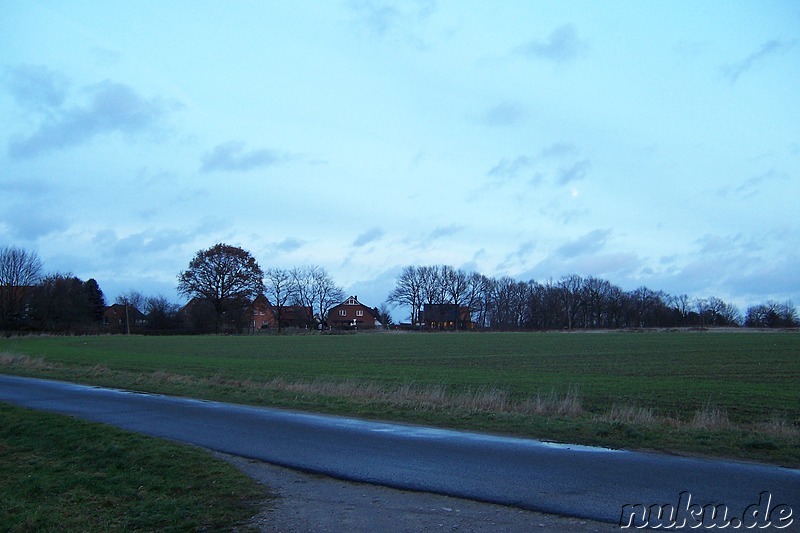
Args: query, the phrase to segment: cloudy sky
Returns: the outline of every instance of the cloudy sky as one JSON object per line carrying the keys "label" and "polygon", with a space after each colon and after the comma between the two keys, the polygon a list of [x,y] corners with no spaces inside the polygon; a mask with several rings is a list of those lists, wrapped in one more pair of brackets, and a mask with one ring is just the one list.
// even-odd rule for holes
{"label": "cloudy sky", "polygon": [[639,286],[695,297],[717,296],[744,308],[771,299],[800,301],[800,3],[788,1],[643,1],[589,2],[382,0],[114,2],[10,0],[0,15],[0,243],[37,251],[47,269],[97,279],[109,300],[129,289],[178,301],[175,279],[197,251],[221,241],[248,249],[264,268],[322,265],[345,291],[376,307],[384,301],[403,265],[447,264],[492,275],[543,281],[572,273],[603,277],[629,291]]}

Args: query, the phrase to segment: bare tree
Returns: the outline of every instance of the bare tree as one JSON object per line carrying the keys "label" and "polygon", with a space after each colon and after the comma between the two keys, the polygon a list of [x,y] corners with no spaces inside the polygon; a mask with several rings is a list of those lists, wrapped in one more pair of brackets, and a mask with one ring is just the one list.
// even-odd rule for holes
{"label": "bare tree", "polygon": [[685,325],[689,317],[691,310],[691,301],[687,294],[683,294],[669,297],[669,304],[674,310],[678,317],[679,325]]}
{"label": "bare tree", "polygon": [[319,266],[313,265],[291,269],[290,273],[295,287],[295,293],[294,297],[298,304],[310,309],[311,315],[307,317],[310,322],[316,314],[320,321],[325,320],[329,309],[340,302],[345,298],[343,289],[336,285],[325,269]]}
{"label": "bare tree", "polygon": [[343,289],[335,283],[325,270],[320,268],[316,272],[314,279],[314,288],[313,292],[314,296],[314,308],[320,320],[326,320],[330,308],[338,304],[344,300],[346,296]]}
{"label": "bare tree", "polygon": [[581,304],[581,293],[583,281],[582,277],[573,273],[572,275],[562,277],[557,284],[563,308],[566,314],[567,324],[568,329],[572,330],[575,324],[576,317],[579,313]]}
{"label": "bare tree", "polygon": [[297,287],[295,283],[292,274],[289,270],[277,268],[269,268],[265,274],[265,292],[268,299],[272,302],[276,320],[278,324],[278,333],[282,328],[285,308],[296,298],[297,292]]}
{"label": "bare tree", "polygon": [[437,304],[445,303],[445,293],[443,287],[441,272],[443,267],[434,265],[435,266],[425,266],[417,268],[420,281],[421,303],[424,307],[425,303]]}
{"label": "bare tree", "polygon": [[6,329],[16,327],[23,318],[26,300],[30,297],[33,286],[40,281],[42,274],[42,263],[35,252],[31,252],[15,247],[0,248],[0,329]]}
{"label": "bare tree", "polygon": [[173,330],[177,329],[178,323],[178,312],[180,308],[177,304],[170,302],[165,296],[152,296],[146,298],[143,309],[147,322],[147,328],[161,332]]}
{"label": "bare tree", "polygon": [[750,327],[774,328],[781,327],[797,327],[800,323],[797,311],[794,305],[789,301],[781,303],[773,300],[770,300],[765,303],[749,307],[746,312],[745,326]]}
{"label": "bare tree", "polygon": [[395,288],[389,294],[387,301],[393,304],[409,307],[411,311],[410,318],[412,326],[416,326],[419,322],[419,318],[423,303],[422,282],[422,276],[419,268],[414,266],[407,266],[402,271],[396,282]]}
{"label": "bare tree", "polygon": [[215,331],[220,332],[227,311],[236,316],[253,299],[263,291],[263,271],[250,253],[241,248],[224,244],[217,244],[206,250],[200,250],[191,261],[187,270],[180,273],[178,277],[178,293],[207,301],[212,304],[215,312]]}

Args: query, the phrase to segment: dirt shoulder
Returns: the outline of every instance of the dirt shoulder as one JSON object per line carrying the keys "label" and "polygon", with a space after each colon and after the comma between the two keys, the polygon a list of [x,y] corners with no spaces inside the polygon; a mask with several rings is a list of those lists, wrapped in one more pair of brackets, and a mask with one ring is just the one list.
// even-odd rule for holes
{"label": "dirt shoulder", "polygon": [[612,524],[544,514],[507,507],[426,493],[399,490],[366,484],[348,482],[318,475],[307,474],[262,462],[214,452],[214,456],[228,461],[249,476],[268,487],[275,498],[264,500],[261,511],[248,526],[264,532],[293,532],[384,531],[399,532],[434,531],[529,532],[533,530],[591,532],[619,531],[618,527]]}

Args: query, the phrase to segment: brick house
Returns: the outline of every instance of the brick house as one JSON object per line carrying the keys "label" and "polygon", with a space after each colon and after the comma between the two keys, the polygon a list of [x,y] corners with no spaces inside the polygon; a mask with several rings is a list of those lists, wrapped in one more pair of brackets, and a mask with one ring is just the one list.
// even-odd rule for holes
{"label": "brick house", "polygon": [[[278,317],[278,311],[269,301],[264,294],[260,294],[253,302],[250,306],[251,319],[251,329],[255,330],[270,329],[278,329],[279,324]],[[310,327],[313,317],[313,310],[309,307],[293,305],[291,306],[283,306],[280,313],[281,316],[280,323],[281,328],[305,328]]]}
{"label": "brick house", "polygon": [[103,324],[113,331],[128,332],[133,328],[138,328],[146,324],[146,318],[144,314],[134,307],[130,305],[120,304],[114,304],[106,307],[103,313]]}
{"label": "brick house", "polygon": [[421,314],[420,319],[427,329],[436,330],[472,330],[475,326],[471,319],[471,315],[468,307],[451,304],[425,304],[424,308]]}
{"label": "brick house", "polygon": [[359,302],[356,296],[350,296],[347,300],[329,309],[327,322],[329,327],[336,329],[372,329],[382,326],[377,318],[373,309]]}

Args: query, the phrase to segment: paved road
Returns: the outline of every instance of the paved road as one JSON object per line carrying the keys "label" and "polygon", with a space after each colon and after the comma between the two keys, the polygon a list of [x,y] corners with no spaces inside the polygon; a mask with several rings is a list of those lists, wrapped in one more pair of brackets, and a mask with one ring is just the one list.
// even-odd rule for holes
{"label": "paved road", "polygon": [[[688,512],[709,504],[726,506],[734,527],[748,509],[750,518],[762,526],[770,516],[751,514],[761,508],[772,512],[772,525],[790,525],[788,531],[800,526],[800,471],[738,462],[711,460],[547,443],[527,439],[496,437],[479,434],[251,407],[0,375],[0,401],[74,416],[305,471],[398,488],[431,492],[506,505],[537,511],[618,523],[625,504],[662,505],[671,504]],[[795,513],[788,519],[787,510]]]}

